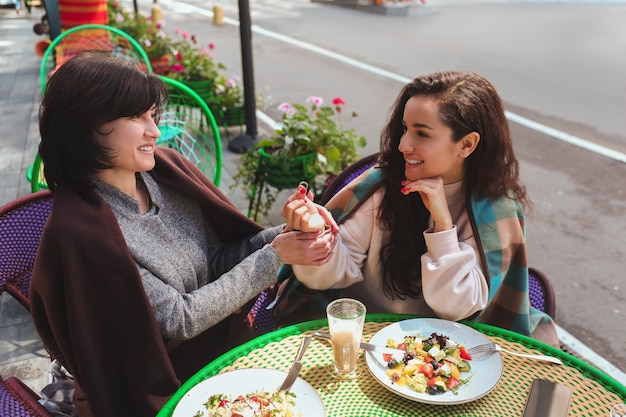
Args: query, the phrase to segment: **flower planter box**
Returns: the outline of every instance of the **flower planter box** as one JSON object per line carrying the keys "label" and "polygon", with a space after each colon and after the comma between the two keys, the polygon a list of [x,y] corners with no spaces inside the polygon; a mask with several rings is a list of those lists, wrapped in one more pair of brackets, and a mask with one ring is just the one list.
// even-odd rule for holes
{"label": "flower planter box", "polygon": [[152,67],[153,73],[161,75],[166,75],[170,71],[171,65],[171,60],[170,56],[166,54],[161,56],[157,58],[150,58],[150,62]]}
{"label": "flower planter box", "polygon": [[261,147],[259,155],[259,168],[262,173],[266,174],[267,184],[268,184],[280,190],[285,189],[296,188],[301,181],[307,181],[312,186],[314,186],[316,176],[310,173],[307,167],[311,165],[317,157],[317,153],[302,155],[291,158],[280,158],[273,156],[265,149]]}
{"label": "flower planter box", "polygon": [[210,108],[215,111],[214,115],[216,119],[217,124],[221,126],[228,127],[232,127],[241,126],[245,125],[245,109],[242,107],[234,107],[228,108],[224,111],[218,109],[217,105],[209,105]]}
{"label": "flower planter box", "polygon": [[195,92],[208,104],[214,101],[214,80],[201,80],[195,81],[179,80]]}

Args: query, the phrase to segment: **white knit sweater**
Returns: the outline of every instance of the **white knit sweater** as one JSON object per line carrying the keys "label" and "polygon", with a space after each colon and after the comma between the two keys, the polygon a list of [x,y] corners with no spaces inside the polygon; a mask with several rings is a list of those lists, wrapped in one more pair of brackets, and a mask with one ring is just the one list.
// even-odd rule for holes
{"label": "white knit sweater", "polygon": [[418,298],[394,299],[385,296],[382,284],[382,270],[380,262],[380,249],[383,242],[389,239],[388,231],[381,229],[377,223],[378,209],[384,192],[382,188],[375,193],[346,221],[340,227],[339,238],[331,260],[322,266],[293,266],[294,273],[301,282],[313,289],[342,288],[341,295],[362,301],[370,313],[401,313],[431,315],[450,320],[464,319],[483,309],[487,305],[489,289],[481,267],[476,243],[465,206],[461,182],[445,186],[446,197],[455,227],[447,231],[435,233],[424,232],[428,252],[422,255],[415,253],[415,262],[422,263],[422,284],[423,296]]}

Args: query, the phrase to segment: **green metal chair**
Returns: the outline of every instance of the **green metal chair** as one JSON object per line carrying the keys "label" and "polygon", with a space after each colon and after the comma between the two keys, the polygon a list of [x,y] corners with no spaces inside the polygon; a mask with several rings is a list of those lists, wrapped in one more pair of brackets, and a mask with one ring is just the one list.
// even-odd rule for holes
{"label": "green metal chair", "polygon": [[41,158],[37,151],[34,162],[27,171],[26,176],[27,179],[31,185],[31,192],[35,193],[41,190],[49,189],[48,188],[43,172],[43,166]]}
{"label": "green metal chair", "polygon": [[107,51],[116,56],[125,58],[136,62],[148,72],[152,72],[150,61],[145,51],[135,39],[120,29],[106,25],[94,24],[87,24],[71,28],[63,32],[53,40],[44,53],[40,67],[40,76],[41,92],[45,91],[45,86],[50,75],[66,61],[83,52],[90,51]]}
{"label": "green metal chair", "polygon": [[163,111],[159,125],[161,136],[157,142],[158,145],[174,148],[197,166],[210,178],[216,186],[220,185],[222,166],[222,146],[220,133],[212,111],[205,102],[198,94],[181,82],[164,76],[158,76],[168,85],[169,98],[168,103]]}

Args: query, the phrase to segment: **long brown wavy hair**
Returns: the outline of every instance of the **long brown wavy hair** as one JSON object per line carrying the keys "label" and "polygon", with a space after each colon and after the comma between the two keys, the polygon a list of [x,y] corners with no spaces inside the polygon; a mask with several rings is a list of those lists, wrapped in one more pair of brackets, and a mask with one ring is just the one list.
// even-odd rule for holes
{"label": "long brown wavy hair", "polygon": [[525,188],[519,181],[519,165],[514,152],[508,123],[502,102],[494,86],[482,76],[471,72],[445,71],[421,76],[408,83],[400,92],[391,110],[386,124],[381,133],[380,154],[380,167],[383,172],[383,186],[385,190],[378,216],[379,225],[390,232],[390,241],[382,246],[380,253],[383,270],[383,285],[386,296],[402,299],[421,296],[421,256],[426,250],[423,232],[428,228],[429,214],[417,192],[405,196],[400,192],[401,182],[405,179],[404,158],[398,147],[404,133],[403,116],[406,103],[412,96],[423,95],[435,100],[439,106],[439,116],[442,122],[452,130],[453,141],[457,142],[468,133],[477,132],[481,138],[475,150],[464,162],[463,190],[469,203],[470,194],[480,198],[502,196],[516,198],[525,209],[530,207]]}

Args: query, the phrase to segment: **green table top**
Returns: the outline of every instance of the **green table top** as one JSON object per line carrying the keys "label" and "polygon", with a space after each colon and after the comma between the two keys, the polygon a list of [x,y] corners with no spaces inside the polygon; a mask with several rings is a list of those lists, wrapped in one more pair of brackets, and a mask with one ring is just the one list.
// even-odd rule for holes
{"label": "green table top", "polygon": [[[504,373],[497,387],[485,397],[465,404],[449,405],[429,405],[405,399],[391,392],[375,380],[368,372],[363,355],[359,359],[359,365],[363,370],[362,376],[356,381],[342,381],[340,385],[329,388],[332,384],[322,365],[331,364],[332,354],[329,344],[314,340],[305,355],[300,376],[317,390],[325,405],[327,416],[347,417],[453,416],[522,416],[524,407],[530,386],[536,377],[570,386],[573,390],[569,416],[607,416],[612,405],[626,402],[626,387],[611,377],[571,355],[560,350],[525,336],[492,326],[463,320],[462,323],[474,328],[505,348],[520,352],[546,354],[560,358],[566,366],[558,366],[535,361],[523,360],[507,355],[503,355]],[[156,417],[171,416],[178,402],[194,386],[216,374],[236,369],[258,367],[288,371],[304,334],[311,334],[317,330],[327,328],[327,320],[316,320],[283,328],[258,337],[224,354],[208,364],[180,387]],[[419,317],[411,315],[368,314],[362,338],[367,341],[379,330],[392,322]]]}

